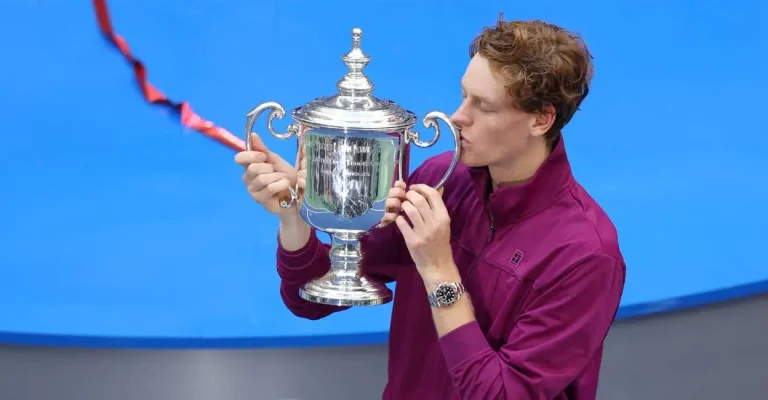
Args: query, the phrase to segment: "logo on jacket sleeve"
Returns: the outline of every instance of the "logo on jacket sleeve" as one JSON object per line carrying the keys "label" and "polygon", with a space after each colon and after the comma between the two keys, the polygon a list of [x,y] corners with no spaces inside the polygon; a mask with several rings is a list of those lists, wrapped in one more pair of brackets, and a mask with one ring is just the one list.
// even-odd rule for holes
{"label": "logo on jacket sleeve", "polygon": [[517,249],[516,249],[510,260],[510,263],[516,266],[520,263],[524,255],[524,254],[521,250]]}

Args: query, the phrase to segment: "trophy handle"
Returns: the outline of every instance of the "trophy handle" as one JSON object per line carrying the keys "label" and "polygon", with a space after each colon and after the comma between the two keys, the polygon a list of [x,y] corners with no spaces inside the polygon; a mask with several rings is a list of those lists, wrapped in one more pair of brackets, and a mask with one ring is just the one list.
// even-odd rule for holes
{"label": "trophy handle", "polygon": [[406,135],[406,142],[412,142],[417,146],[423,148],[431,147],[438,141],[441,132],[438,120],[444,121],[454,135],[454,146],[453,157],[448,170],[438,183],[433,187],[437,190],[442,187],[453,172],[458,162],[460,155],[460,142],[459,129],[451,121],[449,116],[442,112],[436,111],[427,113],[422,122],[426,128],[434,128],[435,134],[433,138],[428,142],[421,141],[419,132],[409,129]]}
{"label": "trophy handle", "polygon": [[[252,131],[255,121],[259,118],[261,114],[267,110],[271,110],[268,116],[267,128],[271,134],[279,139],[287,139],[294,135],[298,135],[299,129],[296,124],[289,124],[285,133],[280,133],[274,130],[272,123],[275,118],[282,119],[285,115],[285,110],[278,102],[266,102],[259,105],[247,113],[246,132],[246,140],[245,138],[246,151],[258,150],[259,151],[269,151],[265,148],[261,149],[252,149],[251,137],[254,133]],[[289,188],[288,191],[279,195],[280,201],[280,206],[284,208],[289,208],[297,203],[297,188]]]}

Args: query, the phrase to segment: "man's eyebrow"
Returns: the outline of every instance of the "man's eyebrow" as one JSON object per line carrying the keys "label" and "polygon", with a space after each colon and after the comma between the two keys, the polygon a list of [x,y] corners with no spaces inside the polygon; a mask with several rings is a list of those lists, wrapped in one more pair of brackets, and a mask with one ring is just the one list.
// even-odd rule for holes
{"label": "man's eyebrow", "polygon": [[[493,105],[494,103],[491,99],[481,96],[472,94],[474,95],[471,96],[477,99],[482,103],[487,103],[485,104]],[[463,83],[461,85],[461,89],[463,93],[467,93],[467,91]]]}

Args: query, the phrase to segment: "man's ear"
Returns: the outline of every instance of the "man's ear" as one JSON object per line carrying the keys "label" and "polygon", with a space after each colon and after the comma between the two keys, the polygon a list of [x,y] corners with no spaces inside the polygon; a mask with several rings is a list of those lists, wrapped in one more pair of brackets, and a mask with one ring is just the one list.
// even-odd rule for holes
{"label": "man's ear", "polygon": [[545,105],[542,110],[533,114],[530,127],[530,131],[533,136],[543,136],[550,130],[556,119],[556,111],[553,105]]}

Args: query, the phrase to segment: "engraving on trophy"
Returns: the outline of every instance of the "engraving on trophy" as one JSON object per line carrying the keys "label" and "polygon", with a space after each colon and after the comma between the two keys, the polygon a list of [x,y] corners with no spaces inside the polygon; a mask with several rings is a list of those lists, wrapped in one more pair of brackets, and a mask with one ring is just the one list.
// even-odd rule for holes
{"label": "engraving on trophy", "polygon": [[373,135],[369,134],[364,137],[345,135],[338,136],[318,130],[305,133],[303,138],[304,152],[307,162],[307,178],[301,213],[308,219],[310,224],[318,229],[328,231],[336,231],[340,230],[365,232],[376,226],[385,213],[384,204],[389,190],[395,182],[400,143],[399,136],[391,135]]}

